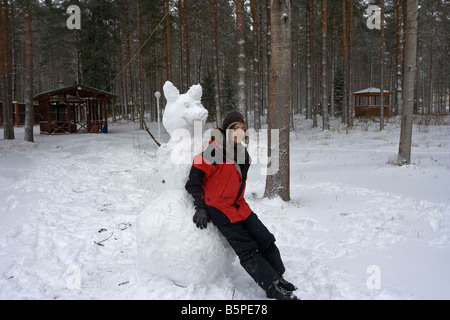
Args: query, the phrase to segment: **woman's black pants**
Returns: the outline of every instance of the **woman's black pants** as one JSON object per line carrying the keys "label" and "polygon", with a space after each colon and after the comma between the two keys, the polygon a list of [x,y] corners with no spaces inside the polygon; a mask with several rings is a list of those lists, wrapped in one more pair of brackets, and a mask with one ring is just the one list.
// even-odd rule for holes
{"label": "woman's black pants", "polygon": [[281,278],[285,270],[279,251],[275,243],[275,238],[260,220],[256,214],[252,213],[246,220],[234,223],[218,226],[218,228],[239,257],[241,265],[260,287],[267,291],[274,282]]}

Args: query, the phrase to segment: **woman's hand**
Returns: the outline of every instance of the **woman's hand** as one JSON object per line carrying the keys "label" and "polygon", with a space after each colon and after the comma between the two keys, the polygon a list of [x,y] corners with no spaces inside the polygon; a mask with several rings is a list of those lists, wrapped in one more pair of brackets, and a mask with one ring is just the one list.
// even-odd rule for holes
{"label": "woman's hand", "polygon": [[202,229],[207,227],[207,223],[211,221],[210,220],[207,210],[204,208],[197,208],[195,213],[193,217],[193,221],[196,225],[198,228]]}

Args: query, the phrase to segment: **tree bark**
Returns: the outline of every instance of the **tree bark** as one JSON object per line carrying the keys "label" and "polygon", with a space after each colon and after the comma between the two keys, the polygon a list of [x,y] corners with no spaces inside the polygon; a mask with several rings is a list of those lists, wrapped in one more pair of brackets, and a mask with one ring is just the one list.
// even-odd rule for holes
{"label": "tree bark", "polygon": [[342,21],[343,31],[342,33],[343,37],[343,80],[344,78],[343,85],[342,110],[342,123],[348,123],[348,110],[349,112],[348,103],[348,77],[349,79],[348,72],[348,29],[347,14],[348,16],[347,9],[347,0],[342,0],[342,15],[343,23]]}
{"label": "tree bark", "polygon": [[237,34],[238,68],[238,110],[247,118],[246,95],[246,83],[245,50],[245,15],[244,0],[236,0],[236,24]]}
{"label": "tree bark", "polygon": [[405,48],[404,71],[403,94],[402,101],[403,99],[402,116],[398,160],[398,165],[409,164],[411,160],[411,149],[412,137],[413,119],[414,97],[414,84],[416,69],[417,34],[418,0],[407,0],[406,6],[405,37]]}
{"label": "tree bark", "polygon": [[[269,160],[266,180],[265,197],[271,198],[278,196],[285,201],[290,201],[290,171],[289,148],[291,88],[291,62],[292,58],[291,45],[291,29],[290,25],[291,9],[291,4],[290,0],[285,0],[280,2],[277,0],[272,0],[271,5],[271,50],[269,94],[268,132],[269,132],[268,146]],[[278,141],[272,141],[272,135],[278,133]]]}
{"label": "tree bark", "polygon": [[312,92],[311,69],[311,36],[312,38],[311,15],[313,14],[312,5],[312,0],[308,0],[306,6],[306,16],[307,14],[306,23],[306,33],[307,31],[306,40],[307,53],[306,56],[306,119],[312,119]]}
{"label": "tree bark", "polygon": [[252,14],[253,24],[253,51],[254,55],[253,60],[254,87],[255,92],[254,95],[254,126],[257,131],[261,127],[260,112],[260,71],[259,48],[259,22],[257,8],[254,0],[250,0],[250,6]]}
{"label": "tree bark", "polygon": [[322,0],[321,9],[321,44],[322,48],[321,75],[321,94],[322,116],[323,130],[329,130],[330,126],[328,108],[328,104],[327,67],[327,0]]}
{"label": "tree bark", "polygon": [[183,87],[183,92],[189,88],[190,84],[190,56],[189,39],[188,10],[188,0],[183,0],[183,20],[182,18],[183,24],[183,84],[182,89]]}
{"label": "tree bark", "polygon": [[430,54],[429,75],[429,105],[428,110],[430,114],[435,114],[436,111],[434,107],[433,98],[433,71],[434,65],[433,61],[434,49],[435,25],[435,5],[434,0],[431,5],[432,5],[432,10],[430,20],[431,33],[430,40]]}
{"label": "tree bark", "polygon": [[318,65],[318,61],[321,61],[317,58],[320,53],[316,51],[317,47],[316,43],[321,40],[316,38],[316,1],[312,0],[311,3],[311,28],[311,36],[310,40],[311,46],[311,55],[312,59],[311,62],[311,66],[312,74],[311,72],[312,79],[311,83],[312,87],[312,105],[312,112],[313,128],[318,128],[317,112],[318,114],[318,105],[320,102],[320,68]]}
{"label": "tree bark", "polygon": [[[137,99],[142,109],[141,111],[145,116],[146,109],[145,98],[144,91],[145,93],[144,82],[145,82],[143,74],[143,69],[142,56],[140,52],[137,56],[138,61],[137,65],[138,69],[137,94]],[[136,12],[137,36],[138,48],[141,48],[142,42],[142,28],[141,17],[142,19],[141,10],[141,0],[136,0]],[[140,123],[140,130],[144,130],[143,120],[139,115]]]}
{"label": "tree bark", "polygon": [[397,115],[402,113],[402,68],[403,46],[403,42],[402,11],[401,4],[402,0],[396,0],[396,106],[395,106]]}
{"label": "tree bark", "polygon": [[348,10],[348,17],[347,21],[348,25],[348,82],[347,86],[348,90],[348,110],[347,117],[348,115],[347,121],[348,127],[352,128],[354,124],[355,109],[352,92],[353,90],[353,61],[354,61],[353,57],[354,23],[353,13],[354,5],[354,0],[348,0],[348,4],[347,8]]}
{"label": "tree bark", "polygon": [[25,102],[26,106],[25,115],[25,130],[24,140],[30,142],[34,142],[33,127],[34,123],[33,96],[33,68],[32,45],[32,22],[31,9],[28,1],[24,6],[24,10],[25,42]]}
{"label": "tree bark", "polygon": [[220,126],[222,122],[222,117],[220,101],[220,82],[219,65],[218,61],[219,57],[218,45],[217,18],[217,0],[211,0],[210,2],[211,14],[212,32],[213,60],[214,80],[215,94],[214,98],[216,107],[216,120],[217,126],[221,127]]}
{"label": "tree bark", "polygon": [[167,74],[167,80],[172,81],[172,56],[171,35],[171,21],[169,11],[170,13],[170,0],[165,0],[165,14],[167,14],[166,23],[166,44]]}
{"label": "tree bark", "polygon": [[380,25],[380,131],[384,130],[384,46],[384,0],[381,0],[380,3],[381,12],[380,19],[381,20]]}
{"label": "tree bark", "polygon": [[13,114],[12,97],[11,60],[10,22],[10,7],[7,0],[3,0],[0,9],[0,29],[1,42],[0,67],[2,79],[1,80],[3,101],[3,111],[2,113],[3,121],[4,139],[9,140],[15,139]]}

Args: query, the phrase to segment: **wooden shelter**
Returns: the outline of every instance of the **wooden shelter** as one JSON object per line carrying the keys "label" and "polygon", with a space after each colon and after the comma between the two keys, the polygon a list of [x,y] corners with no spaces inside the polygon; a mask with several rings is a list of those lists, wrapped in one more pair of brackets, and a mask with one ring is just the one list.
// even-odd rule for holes
{"label": "wooden shelter", "polygon": [[[371,87],[353,93],[355,98],[354,102],[355,108],[355,117],[363,117],[380,116],[380,110],[381,98],[380,89]],[[390,117],[389,108],[389,101],[391,93],[389,91],[383,90],[384,100],[383,113],[384,117]]]}
{"label": "wooden shelter", "polygon": [[96,133],[101,132],[107,132],[107,109],[109,100],[118,97],[115,94],[84,85],[77,84],[72,86],[58,89],[38,94],[32,99],[39,102],[40,126],[40,130],[41,134],[67,133],[88,132]]}
{"label": "wooden shelter", "polygon": [[[13,119],[15,126],[19,127],[25,125],[25,112],[26,106],[24,103],[20,103],[16,101],[13,101],[12,105],[13,115]],[[33,116],[33,124],[37,124],[37,122],[39,119],[39,112],[38,105],[34,103],[33,107],[34,111]],[[3,102],[0,101],[0,127],[4,126],[3,125],[3,120],[2,116],[3,110]]]}

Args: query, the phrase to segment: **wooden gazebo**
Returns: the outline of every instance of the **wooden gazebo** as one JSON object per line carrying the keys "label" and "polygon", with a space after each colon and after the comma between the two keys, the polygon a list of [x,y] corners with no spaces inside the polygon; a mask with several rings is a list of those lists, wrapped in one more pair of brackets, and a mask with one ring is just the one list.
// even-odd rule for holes
{"label": "wooden gazebo", "polygon": [[[363,117],[380,116],[381,90],[377,88],[370,87],[353,93],[355,98],[354,102],[355,108],[355,117]],[[384,99],[383,114],[386,118],[390,116],[389,111],[389,101],[391,93],[389,91],[383,90]]]}
{"label": "wooden gazebo", "polygon": [[84,85],[77,84],[72,86],[58,89],[38,94],[32,99],[39,102],[40,128],[41,134],[67,133],[88,132],[96,133],[101,132],[107,132],[107,109],[109,100],[118,97],[115,94]]}

